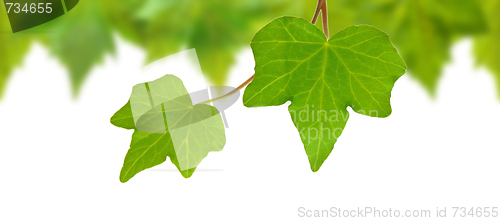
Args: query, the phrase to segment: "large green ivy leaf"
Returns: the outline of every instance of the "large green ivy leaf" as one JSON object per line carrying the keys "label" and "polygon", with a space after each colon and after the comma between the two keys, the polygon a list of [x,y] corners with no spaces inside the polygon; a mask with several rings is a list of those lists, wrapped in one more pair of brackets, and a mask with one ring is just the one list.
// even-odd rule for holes
{"label": "large green ivy leaf", "polygon": [[357,113],[375,117],[387,117],[391,114],[390,93],[396,80],[405,73],[406,65],[394,47],[385,33],[374,27],[366,25],[351,26],[336,34],[328,40],[320,30],[308,21],[299,18],[289,17],[282,17],[273,21],[258,32],[251,43],[256,63],[254,80],[246,89],[243,97],[244,105],[248,107],[256,107],[282,105],[287,101],[291,101],[289,109],[292,119],[299,132],[310,162],[311,170],[317,172],[332,150],[335,143],[345,127],[349,114],[346,108],[350,106]]}
{"label": "large green ivy leaf", "polygon": [[358,14],[358,23],[370,24],[380,28],[387,32],[405,60],[408,66],[409,73],[416,79],[429,91],[431,95],[434,95],[437,87],[438,81],[445,63],[450,59],[450,50],[454,40],[463,36],[485,32],[487,30],[486,23],[479,1],[475,0],[464,0],[459,2],[452,0],[442,0],[438,1],[430,0],[361,0],[352,2]]}
{"label": "large green ivy leaf", "polygon": [[494,77],[495,77],[498,89],[498,95],[500,98],[500,42],[499,44],[500,36],[500,18],[499,14],[500,10],[500,1],[496,0],[484,0],[483,3],[484,8],[487,13],[489,25],[489,32],[479,36],[474,39],[474,51],[478,65],[483,65],[493,72]]}
{"label": "large green ivy leaf", "polygon": [[121,182],[126,182],[139,172],[163,163],[167,155],[185,178],[191,177],[199,163],[212,151],[221,151],[225,143],[224,126],[220,114],[214,107],[203,104],[193,105],[189,96],[180,79],[172,75],[167,75],[154,81],[134,86],[129,102],[113,115],[110,122],[115,126],[127,129],[134,129],[130,149],[126,156],[120,176]]}

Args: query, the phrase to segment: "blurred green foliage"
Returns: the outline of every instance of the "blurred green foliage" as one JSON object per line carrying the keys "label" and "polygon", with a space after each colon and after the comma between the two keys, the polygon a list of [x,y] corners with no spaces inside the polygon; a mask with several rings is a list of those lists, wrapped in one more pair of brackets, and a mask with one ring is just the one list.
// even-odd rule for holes
{"label": "blurred green foliage", "polygon": [[[41,42],[67,67],[75,94],[77,94],[86,77],[93,67],[101,62],[106,54],[114,53],[115,45],[114,33],[118,33],[122,38],[146,50],[148,63],[188,48],[196,48],[202,69],[212,82],[219,85],[224,84],[237,52],[248,46],[252,38],[259,29],[276,17],[287,15],[302,17],[309,20],[313,15],[318,0],[121,0],[81,0],[75,8],[65,15],[51,22],[12,35],[6,13],[0,13],[0,96],[14,67],[20,64],[33,41]],[[332,35],[353,24],[368,24],[373,25],[388,33],[407,64],[410,74],[422,84],[430,93],[434,94],[443,66],[450,59],[450,49],[453,42],[466,36],[474,36],[478,64],[487,66],[496,76],[500,76],[500,66],[497,61],[500,55],[500,44],[495,40],[500,38],[500,22],[495,13],[500,12],[499,0],[328,0],[330,33]],[[316,25],[321,28],[321,21]]]}
{"label": "blurred green foliage", "polygon": [[24,56],[27,52],[32,41],[32,35],[27,35],[21,32],[16,34],[12,33],[9,21],[6,13],[0,13],[0,97],[1,97],[8,79],[14,68],[16,66],[20,65],[22,61]]}
{"label": "blurred green foliage", "polygon": [[358,22],[371,24],[387,32],[401,54],[408,66],[409,73],[417,80],[429,91],[431,95],[435,94],[436,89],[444,64],[450,60],[450,50],[454,41],[460,38],[486,32],[487,28],[486,22],[481,7],[480,2],[476,0],[462,0],[460,1],[450,0],[365,0],[358,3],[357,7],[359,15]]}
{"label": "blurred green foliage", "polygon": [[[478,65],[482,65],[486,66],[490,70],[491,70],[495,77],[497,85],[497,87],[500,87],[500,15],[499,17],[500,9],[500,0],[484,0],[483,8],[486,13],[486,17],[489,23],[489,27],[488,32],[478,36],[475,39],[474,51]],[[498,95],[500,98],[500,90],[498,90]]]}

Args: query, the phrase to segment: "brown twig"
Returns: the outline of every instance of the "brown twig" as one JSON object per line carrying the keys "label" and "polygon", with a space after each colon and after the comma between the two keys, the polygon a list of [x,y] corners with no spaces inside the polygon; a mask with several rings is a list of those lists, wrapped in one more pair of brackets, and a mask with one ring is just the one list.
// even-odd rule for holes
{"label": "brown twig", "polygon": [[207,104],[212,103],[219,100],[222,100],[231,96],[239,91],[249,84],[254,78],[255,75],[252,75],[252,76],[239,86],[230,92],[226,94],[219,97],[202,102],[199,103],[203,104]]}

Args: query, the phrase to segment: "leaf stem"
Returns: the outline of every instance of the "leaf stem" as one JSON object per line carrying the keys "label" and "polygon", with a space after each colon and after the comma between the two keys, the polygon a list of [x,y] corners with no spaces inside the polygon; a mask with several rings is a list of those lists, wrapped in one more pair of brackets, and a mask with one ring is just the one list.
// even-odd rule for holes
{"label": "leaf stem", "polygon": [[202,104],[207,104],[212,103],[217,101],[222,100],[231,96],[241,90],[246,86],[253,81],[255,75],[252,75],[252,76],[239,86],[230,92],[226,94],[219,97],[202,102],[199,103]]}
{"label": "leaf stem", "polygon": [[316,24],[317,21],[320,13],[321,11],[322,19],[323,31],[325,35],[327,38],[329,37],[328,20],[327,1],[325,0],[318,0],[318,4],[315,11],[313,18],[311,22],[312,24]]}
{"label": "leaf stem", "polygon": [[324,3],[321,10],[322,10],[322,19],[323,31],[325,34],[328,41],[329,35],[328,19],[328,15],[327,2],[328,1],[324,0]]}

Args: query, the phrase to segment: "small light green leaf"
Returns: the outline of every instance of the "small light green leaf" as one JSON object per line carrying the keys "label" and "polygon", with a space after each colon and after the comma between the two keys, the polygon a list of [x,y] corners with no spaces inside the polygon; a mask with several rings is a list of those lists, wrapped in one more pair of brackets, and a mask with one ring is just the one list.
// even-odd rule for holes
{"label": "small light green leaf", "polygon": [[[131,147],[126,156],[125,159],[124,165],[120,174],[120,182],[126,182],[138,173],[146,169],[151,168],[166,161],[166,157],[169,156],[172,163],[179,169],[179,166],[176,153],[171,141],[170,135],[168,132],[164,134],[155,134],[145,133],[138,130],[135,130],[132,139]],[[127,129],[135,129],[135,124],[129,101],[127,104],[114,114],[110,122],[115,126]],[[192,168],[184,171],[179,170],[182,176],[186,178],[191,177],[196,168]]]}
{"label": "small light green leaf", "polygon": [[218,111],[210,105],[200,104],[193,105],[190,97],[183,85],[181,80],[172,75],[167,75],[154,81],[134,86],[130,101],[111,118],[111,123],[118,127],[135,130],[129,152],[127,153],[120,177],[121,182],[126,182],[136,174],[143,170],[165,162],[167,155],[185,178],[189,178],[202,160],[207,156],[209,152],[222,150],[225,144],[224,124]]}
{"label": "small light green leaf", "polygon": [[395,81],[405,73],[406,65],[394,47],[385,33],[374,27],[366,25],[351,26],[336,34],[327,40],[324,34],[314,25],[303,19],[291,17],[283,17],[275,20],[260,30],[254,38],[251,45],[255,58],[256,63],[254,80],[246,89],[243,97],[244,105],[248,107],[273,106],[282,105],[287,101],[291,101],[289,109],[292,119],[299,132],[310,162],[311,170],[317,172],[332,150],[335,143],[345,127],[349,114],[346,108],[350,106],[357,113],[375,117],[387,117],[391,114],[390,97]]}

